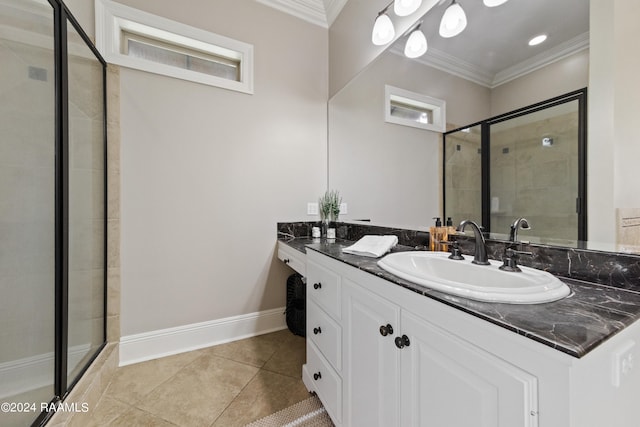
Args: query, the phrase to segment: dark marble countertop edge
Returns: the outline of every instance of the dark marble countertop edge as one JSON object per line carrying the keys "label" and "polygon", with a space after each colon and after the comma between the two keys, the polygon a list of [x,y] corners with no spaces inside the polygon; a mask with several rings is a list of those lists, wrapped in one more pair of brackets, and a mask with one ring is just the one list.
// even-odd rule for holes
{"label": "dark marble countertop edge", "polygon": [[[339,239],[328,241],[324,239],[294,238],[279,235],[279,240],[291,247],[303,253],[311,249],[409,290],[437,301],[552,348],[575,358],[581,358],[610,338],[640,318],[640,294],[606,286],[564,277],[558,277],[571,288],[572,294],[560,302],[530,305],[487,303],[450,295],[403,280],[383,270],[377,266],[378,259],[342,253],[341,249],[354,242]],[[397,245],[392,252],[416,250],[412,247]],[[558,323],[573,329],[557,333]],[[526,317],[527,312],[540,311],[541,307],[547,316],[530,313],[530,319]],[[585,326],[574,323],[577,319],[593,322]],[[559,308],[550,321],[548,314],[554,312],[554,307]],[[590,332],[588,337],[581,337],[582,330]],[[535,328],[530,320],[535,319]],[[623,303],[620,294],[625,298]]]}

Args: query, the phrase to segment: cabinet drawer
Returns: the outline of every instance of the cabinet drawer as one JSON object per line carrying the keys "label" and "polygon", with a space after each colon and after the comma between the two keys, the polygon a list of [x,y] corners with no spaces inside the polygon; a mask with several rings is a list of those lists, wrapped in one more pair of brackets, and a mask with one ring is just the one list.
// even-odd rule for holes
{"label": "cabinet drawer", "polygon": [[302,253],[292,248],[281,242],[278,242],[278,258],[297,272],[303,276],[306,276],[305,260],[306,256]]}
{"label": "cabinet drawer", "polygon": [[321,355],[318,349],[311,341],[307,340],[307,362],[306,367],[314,382],[315,390],[331,418],[337,424],[341,424],[342,418],[342,384],[341,379]]}
{"label": "cabinet drawer", "polygon": [[336,319],[340,319],[341,311],[340,276],[309,260],[306,267],[307,273],[307,296],[315,302],[331,316]]}
{"label": "cabinet drawer", "polygon": [[306,336],[311,339],[320,351],[334,368],[339,372],[341,369],[341,327],[333,320],[320,308],[310,300],[307,303]]}

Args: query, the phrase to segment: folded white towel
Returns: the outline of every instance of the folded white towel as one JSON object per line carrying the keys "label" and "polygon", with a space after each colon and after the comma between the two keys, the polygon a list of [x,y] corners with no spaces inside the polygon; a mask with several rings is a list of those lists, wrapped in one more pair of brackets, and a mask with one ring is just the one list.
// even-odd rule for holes
{"label": "folded white towel", "polygon": [[397,236],[393,235],[378,236],[372,235],[366,235],[359,240],[354,244],[348,247],[342,249],[343,252],[357,255],[372,257],[379,257],[390,251],[398,242]]}

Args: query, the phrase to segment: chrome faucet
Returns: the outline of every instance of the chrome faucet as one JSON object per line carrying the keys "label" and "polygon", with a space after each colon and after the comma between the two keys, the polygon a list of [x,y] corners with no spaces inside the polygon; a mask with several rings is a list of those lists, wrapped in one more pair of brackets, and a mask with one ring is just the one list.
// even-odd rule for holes
{"label": "chrome faucet", "polygon": [[512,242],[517,242],[517,238],[518,230],[521,229],[526,230],[531,229],[531,228],[527,219],[522,217],[516,219],[513,223],[510,228],[510,235],[509,240]]}
{"label": "chrome faucet", "polygon": [[457,228],[457,232],[464,232],[464,230],[467,225],[471,225],[474,233],[475,241],[475,247],[474,258],[472,263],[480,265],[489,265],[488,256],[487,256],[485,239],[481,231],[479,226],[474,222],[470,220],[463,220]]}

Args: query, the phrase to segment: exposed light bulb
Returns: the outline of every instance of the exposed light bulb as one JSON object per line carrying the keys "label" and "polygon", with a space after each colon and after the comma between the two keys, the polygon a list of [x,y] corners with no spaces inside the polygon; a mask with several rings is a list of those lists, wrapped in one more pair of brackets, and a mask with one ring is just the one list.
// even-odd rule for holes
{"label": "exposed light bulb", "polygon": [[499,6],[507,2],[509,0],[483,0],[484,5],[488,7],[494,7]]}
{"label": "exposed light bulb", "polygon": [[406,57],[411,58],[417,58],[421,56],[426,52],[428,47],[426,38],[423,32],[418,27],[409,36],[405,45],[404,53]]}
{"label": "exposed light bulb", "polygon": [[454,0],[446,10],[442,18],[439,29],[439,33],[442,37],[447,38],[453,37],[461,33],[466,28],[467,22],[466,14],[460,5]]}
{"label": "exposed light bulb", "polygon": [[379,14],[375,21],[372,33],[372,40],[373,44],[378,45],[384,45],[392,41],[395,35],[395,30],[393,24],[386,12]]}
{"label": "exposed light bulb", "polygon": [[394,13],[399,16],[407,16],[415,12],[422,4],[422,0],[395,0],[394,5]]}

